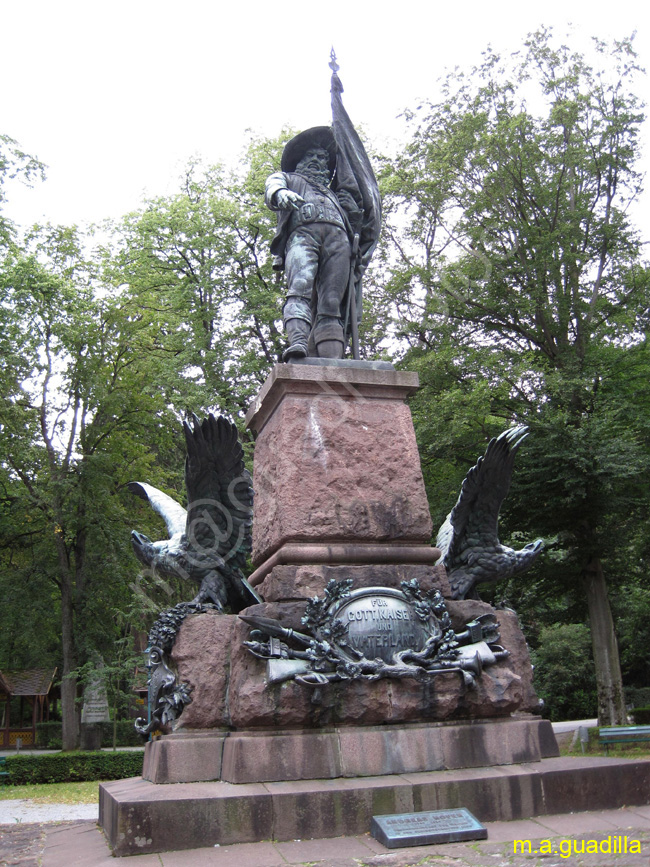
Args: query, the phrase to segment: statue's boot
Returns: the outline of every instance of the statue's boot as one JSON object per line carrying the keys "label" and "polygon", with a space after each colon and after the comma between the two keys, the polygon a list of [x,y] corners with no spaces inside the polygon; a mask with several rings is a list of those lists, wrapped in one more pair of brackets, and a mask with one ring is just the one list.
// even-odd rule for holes
{"label": "statue's boot", "polygon": [[285,329],[289,343],[288,347],[283,353],[283,361],[287,362],[293,359],[306,357],[308,353],[308,342],[311,329],[310,323],[302,319],[296,318],[292,318],[285,321]]}
{"label": "statue's boot", "polygon": [[344,345],[342,341],[334,340],[325,340],[317,343],[318,356],[322,358],[339,359],[343,359],[344,349]]}
{"label": "statue's boot", "polygon": [[318,357],[324,358],[339,359],[343,358],[344,352],[344,338],[343,329],[341,323],[337,318],[324,316],[319,316],[314,329],[313,338],[315,344]]}

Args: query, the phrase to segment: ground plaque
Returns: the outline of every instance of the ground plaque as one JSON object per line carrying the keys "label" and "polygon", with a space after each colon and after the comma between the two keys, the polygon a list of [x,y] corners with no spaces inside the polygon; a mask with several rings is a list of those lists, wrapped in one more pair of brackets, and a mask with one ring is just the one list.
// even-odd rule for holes
{"label": "ground plaque", "polygon": [[372,816],[371,835],[388,848],[393,848],[440,843],[448,843],[487,838],[487,830],[465,807],[451,810],[377,816]]}

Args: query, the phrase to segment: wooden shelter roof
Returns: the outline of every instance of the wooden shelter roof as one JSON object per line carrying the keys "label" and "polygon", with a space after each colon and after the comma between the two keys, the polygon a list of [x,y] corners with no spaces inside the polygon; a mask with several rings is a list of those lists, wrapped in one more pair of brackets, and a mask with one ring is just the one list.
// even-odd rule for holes
{"label": "wooden shelter roof", "polygon": [[0,671],[0,691],[13,696],[30,696],[47,695],[51,688],[57,669],[43,669]]}

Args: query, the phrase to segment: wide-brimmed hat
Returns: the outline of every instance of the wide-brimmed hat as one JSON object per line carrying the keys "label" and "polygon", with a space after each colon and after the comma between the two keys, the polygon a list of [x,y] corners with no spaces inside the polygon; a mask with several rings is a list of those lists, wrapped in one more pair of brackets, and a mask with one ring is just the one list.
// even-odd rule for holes
{"label": "wide-brimmed hat", "polygon": [[308,129],[298,134],[285,145],[281,160],[281,170],[287,172],[293,172],[307,150],[313,147],[319,147],[325,149],[329,155],[329,167],[330,175],[333,175],[336,164],[336,146],[331,127],[321,126]]}

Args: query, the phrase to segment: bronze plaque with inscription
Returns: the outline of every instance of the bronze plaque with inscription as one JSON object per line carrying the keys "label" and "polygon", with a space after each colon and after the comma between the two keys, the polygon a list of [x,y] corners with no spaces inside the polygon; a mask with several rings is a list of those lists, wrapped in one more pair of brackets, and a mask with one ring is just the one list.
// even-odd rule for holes
{"label": "bronze plaque with inscription", "polygon": [[458,842],[476,839],[487,839],[487,828],[482,824],[465,808],[404,814],[372,816],[371,835],[388,848]]}
{"label": "bronze plaque with inscription", "polygon": [[408,601],[402,591],[383,587],[373,587],[355,590],[341,602],[337,603],[332,612],[335,618],[346,625],[348,633],[348,644],[360,652],[368,659],[380,658],[388,663],[392,662],[393,656],[396,652],[410,649],[419,651],[432,635],[438,636],[442,633],[439,621],[433,616],[419,616],[414,605]]}

